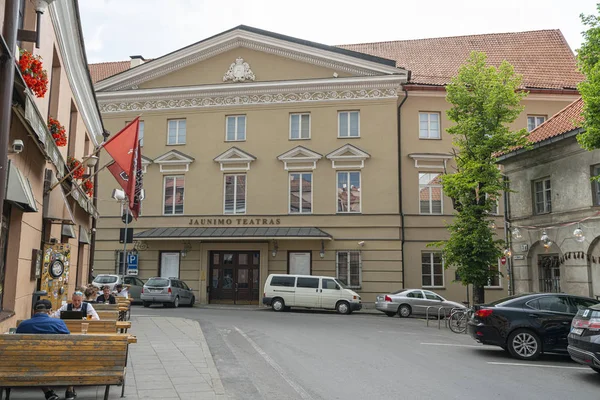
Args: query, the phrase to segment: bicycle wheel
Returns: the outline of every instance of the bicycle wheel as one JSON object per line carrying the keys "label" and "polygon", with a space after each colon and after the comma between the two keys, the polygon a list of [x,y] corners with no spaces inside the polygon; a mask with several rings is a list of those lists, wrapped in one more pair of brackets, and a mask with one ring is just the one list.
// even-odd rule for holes
{"label": "bicycle wheel", "polygon": [[458,311],[451,314],[449,321],[449,327],[452,332],[457,333],[463,333],[466,331],[467,321],[466,313],[463,311]]}

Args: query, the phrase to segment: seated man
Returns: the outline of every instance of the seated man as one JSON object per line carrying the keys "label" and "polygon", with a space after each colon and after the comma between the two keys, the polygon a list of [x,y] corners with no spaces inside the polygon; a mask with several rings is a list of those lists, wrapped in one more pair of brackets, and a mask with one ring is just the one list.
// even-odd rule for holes
{"label": "seated man", "polygon": [[[31,319],[23,321],[17,328],[16,333],[19,334],[70,334],[70,333],[64,321],[52,318],[49,315],[53,304],[48,300],[38,300],[34,306],[34,314]],[[46,400],[59,400],[59,396],[52,390],[48,387],[42,387]],[[72,387],[68,387],[65,396],[66,400],[71,400],[75,398],[75,393]]]}
{"label": "seated man", "polygon": [[85,297],[84,302],[89,303],[96,303],[97,295],[97,289],[93,287],[87,287],[84,291],[84,293]]}
{"label": "seated man", "polygon": [[110,287],[108,286],[104,286],[103,289],[103,294],[97,297],[96,301],[98,302],[96,303],[103,303],[116,304],[116,300],[114,296],[110,293]]}
{"label": "seated man", "polygon": [[84,315],[88,317],[88,319],[96,320],[100,319],[97,313],[93,307],[90,303],[83,302],[83,293],[79,291],[75,291],[72,296],[72,304],[66,304],[59,308],[56,312],[51,315],[55,318],[60,318],[61,312],[64,311],[82,311]]}
{"label": "seated man", "polygon": [[115,292],[116,297],[121,297],[128,298],[129,295],[128,290],[125,286],[125,289],[122,284],[117,284],[116,287],[116,294]]}

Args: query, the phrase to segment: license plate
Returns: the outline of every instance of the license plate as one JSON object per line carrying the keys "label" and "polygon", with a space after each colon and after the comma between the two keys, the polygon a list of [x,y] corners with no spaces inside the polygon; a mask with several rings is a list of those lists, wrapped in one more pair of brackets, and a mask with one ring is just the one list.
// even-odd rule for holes
{"label": "license plate", "polygon": [[150,291],[154,293],[157,293],[162,292],[162,289],[151,289]]}
{"label": "license plate", "polygon": [[576,335],[581,335],[583,333],[583,329],[581,328],[573,328],[571,332],[572,333]]}

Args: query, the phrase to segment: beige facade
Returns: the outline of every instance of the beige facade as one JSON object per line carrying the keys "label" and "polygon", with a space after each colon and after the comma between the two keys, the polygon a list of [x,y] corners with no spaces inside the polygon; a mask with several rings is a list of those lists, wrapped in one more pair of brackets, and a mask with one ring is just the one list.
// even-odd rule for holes
{"label": "beige facade", "polygon": [[[423,213],[423,193],[430,188],[419,187],[420,174],[452,173],[451,138],[444,132],[448,125],[444,89],[407,84],[406,71],[383,59],[321,45],[300,43],[291,38],[243,27],[237,28],[103,80],[95,84],[106,127],[114,134],[139,114],[144,123],[145,190],[142,217],[131,225],[136,235],[134,247],[140,258],[139,277],[146,278],[167,273],[160,267],[177,259],[178,276],[196,290],[196,298],[203,303],[225,300],[206,288],[221,289],[224,270],[237,273],[236,280],[256,280],[256,302],[262,294],[262,286],[269,273],[283,273],[303,268],[307,251],[311,274],[332,275],[354,283],[365,302],[372,302],[377,294],[407,287],[432,287],[447,298],[462,301],[466,296],[464,285],[454,282],[454,270],[445,270],[440,283],[433,255],[428,259],[428,277],[423,277],[424,253],[436,253],[426,244],[446,238],[445,222],[453,216],[452,202],[436,188],[431,188],[429,213]],[[101,214],[95,260],[95,273],[114,273],[118,269],[119,229],[123,228],[120,205],[108,198],[116,183],[109,173],[100,174],[102,191]],[[573,91],[560,94],[532,94],[524,101],[525,111],[513,126],[519,128],[527,126],[527,115],[552,115],[574,99]],[[290,174],[311,173],[310,214],[290,213]],[[226,211],[226,175],[245,174],[243,214],[230,216]],[[326,236],[305,238],[277,236],[276,231],[265,231],[259,236],[251,236],[254,228],[319,228]],[[352,212],[339,208],[347,194],[339,180],[342,172],[360,172],[360,185],[350,190],[351,197],[360,195],[360,203],[347,206]],[[438,115],[440,139],[419,139],[420,113]],[[340,137],[341,112],[359,112],[359,137]],[[310,114],[310,134],[303,140],[290,139],[293,114]],[[240,141],[227,141],[228,117],[245,116],[245,139]],[[170,120],[185,120],[186,131],[185,144],[168,145]],[[184,183],[183,201],[164,189],[171,176],[182,176]],[[487,293],[490,299],[507,295],[507,274]],[[235,71],[236,59],[251,70],[240,68],[242,81],[231,82],[228,71]],[[499,201],[498,233],[503,237],[503,200]],[[223,264],[230,252],[235,268]],[[258,275],[245,276],[247,269],[258,271]],[[172,215],[177,205],[182,213]]]}
{"label": "beige facade", "polygon": [[[98,215],[91,199],[69,179],[49,192],[50,185],[67,174],[66,159],[71,156],[81,159],[92,151],[96,143],[96,136],[103,133],[102,121],[95,100],[92,84],[87,74],[85,57],[75,1],[61,1],[54,4],[42,15],[40,27],[42,33],[40,47],[35,49],[33,43],[22,42],[20,47],[41,56],[49,79],[48,91],[43,98],[36,98],[19,75],[15,75],[15,92],[9,144],[20,139],[24,145],[22,153],[9,152],[10,165],[1,240],[0,297],[0,333],[16,325],[17,319],[25,319],[31,315],[32,297],[36,290],[47,288],[48,265],[56,254],[51,252],[43,253],[37,275],[32,261],[34,249],[43,250],[54,244],[70,244],[70,256],[60,259],[68,272],[56,277],[56,297],[51,289],[48,296],[55,304],[69,297],[76,286],[87,283],[90,270],[90,239],[92,218]],[[57,119],[66,127],[68,146],[57,147],[46,127],[49,116]],[[36,17],[33,2],[25,1],[23,29],[36,30]],[[26,204],[18,200],[22,193],[11,179],[17,177],[22,180],[24,193],[28,193],[27,186],[31,188],[31,202]],[[4,1],[0,5],[0,21],[4,20]]]}

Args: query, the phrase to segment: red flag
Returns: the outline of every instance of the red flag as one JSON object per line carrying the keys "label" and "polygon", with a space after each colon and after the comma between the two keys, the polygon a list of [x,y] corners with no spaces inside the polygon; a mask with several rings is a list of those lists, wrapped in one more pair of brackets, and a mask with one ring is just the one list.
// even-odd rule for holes
{"label": "red flag", "polygon": [[129,177],[121,167],[115,162],[113,162],[109,164],[108,163],[107,168],[112,174],[123,189],[126,193],[128,189],[128,185]]}
{"label": "red flag", "polygon": [[139,145],[138,139],[139,117],[137,117],[122,130],[106,142],[103,146],[122,170],[130,177],[135,174],[134,163],[134,158],[136,149]]}
{"label": "red flag", "polygon": [[143,186],[143,179],[142,162],[141,149],[138,142],[138,145],[136,151],[136,156],[134,164],[135,170],[134,182],[132,184],[133,195],[130,199],[130,209],[134,218],[137,220],[138,216],[141,211],[141,206]]}

